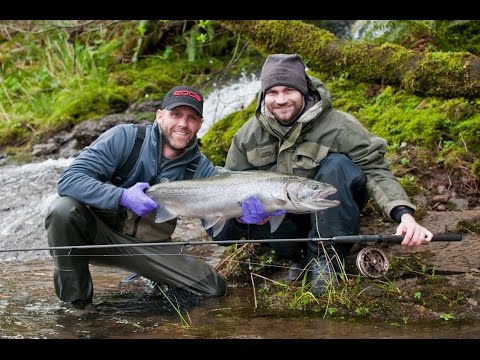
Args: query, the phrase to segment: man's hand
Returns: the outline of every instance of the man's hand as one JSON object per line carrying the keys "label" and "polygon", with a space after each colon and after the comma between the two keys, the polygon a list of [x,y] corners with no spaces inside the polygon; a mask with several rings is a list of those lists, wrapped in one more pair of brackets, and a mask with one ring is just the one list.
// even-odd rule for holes
{"label": "man's hand", "polygon": [[261,202],[257,197],[251,197],[242,202],[242,206],[243,216],[237,219],[240,223],[262,225],[269,221],[268,217],[275,216],[286,214],[286,210],[279,210],[272,212],[267,212],[265,211]]}
{"label": "man's hand", "polygon": [[405,236],[401,244],[401,245],[408,246],[412,246],[419,245],[426,242],[430,242],[433,236],[431,232],[422,226],[417,223],[412,215],[407,213],[402,215],[401,222],[397,228],[395,235],[401,235]]}
{"label": "man's hand", "polygon": [[133,186],[127,189],[123,190],[119,203],[123,206],[132,210],[135,214],[139,216],[143,216],[148,214],[152,212],[158,208],[158,204],[144,193],[144,190],[148,188],[150,184],[143,182],[138,182]]}

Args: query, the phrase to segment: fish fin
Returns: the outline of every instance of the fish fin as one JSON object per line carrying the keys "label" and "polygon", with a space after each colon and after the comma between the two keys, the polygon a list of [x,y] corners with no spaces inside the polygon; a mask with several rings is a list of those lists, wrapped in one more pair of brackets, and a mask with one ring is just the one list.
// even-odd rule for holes
{"label": "fish fin", "polygon": [[221,218],[217,216],[208,216],[204,218],[203,219],[204,228],[207,229],[208,229],[214,226]]}
{"label": "fish fin", "polygon": [[288,196],[286,192],[284,191],[277,193],[272,193],[270,194],[276,204],[282,207],[286,205],[288,201]]}
{"label": "fish fin", "polygon": [[223,228],[226,222],[226,219],[216,216],[211,216],[203,219],[203,223],[206,230],[212,228],[213,234],[213,236],[216,236]]}
{"label": "fish fin", "polygon": [[176,218],[178,216],[177,214],[166,207],[160,205],[157,210],[156,212],[156,216],[155,221],[157,223],[167,222],[166,221]]}
{"label": "fish fin", "polygon": [[281,215],[276,216],[272,216],[271,215],[270,220],[271,233],[275,232],[278,228],[283,220],[285,216],[285,212]]}
{"label": "fish fin", "polygon": [[282,199],[274,198],[274,202],[273,203],[278,206],[282,208],[284,208],[286,206],[288,202],[287,201]]}
{"label": "fish fin", "polygon": [[224,226],[226,222],[226,219],[220,218],[213,226],[212,230],[213,232],[213,236],[219,235],[217,234],[220,233]]}

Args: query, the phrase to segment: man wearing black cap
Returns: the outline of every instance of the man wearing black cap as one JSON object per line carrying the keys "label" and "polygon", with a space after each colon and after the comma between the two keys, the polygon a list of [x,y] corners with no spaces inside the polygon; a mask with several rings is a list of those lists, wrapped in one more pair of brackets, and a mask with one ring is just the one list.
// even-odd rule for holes
{"label": "man wearing black cap", "polygon": [[[60,197],[54,201],[45,222],[49,245],[53,247],[64,246],[130,244],[149,242],[169,241],[176,225],[176,219],[159,224],[154,221],[158,204],[144,194],[144,189],[163,180],[175,181],[190,178],[210,177],[215,171],[214,166],[199,150],[196,136],[203,122],[203,96],[197,89],[186,86],[176,86],[167,93],[153,123],[146,126],[144,139],[137,159],[125,178],[114,184],[115,174],[127,161],[135,144],[139,127],[131,124],[115,126],[107,131],[79,154],[60,176],[57,185],[57,190]],[[77,309],[83,309],[92,303],[93,287],[89,263],[118,266],[143,276],[157,283],[184,289],[198,295],[210,297],[223,296],[226,292],[226,281],[209,265],[197,257],[188,256],[177,245],[150,247],[113,247],[51,251],[54,262],[54,283],[57,296]]]}
{"label": "man wearing black cap", "polygon": [[[228,221],[223,230],[214,240],[249,238],[328,238],[345,235],[358,235],[360,228],[360,212],[371,195],[387,217],[400,223],[395,234],[405,236],[401,245],[412,246],[430,241],[433,236],[431,232],[417,223],[413,216],[415,208],[392,172],[384,156],[387,150],[387,144],[385,140],[372,134],[352,115],[333,109],[330,92],[322,82],[315,78],[307,76],[303,59],[297,54],[275,54],[267,57],[261,72],[261,91],[255,116],[242,126],[234,138],[227,155],[225,167],[232,170],[271,170],[315,179],[336,186],[337,193],[327,197],[341,201],[339,206],[307,215],[287,214],[278,230],[272,234],[266,221],[271,214],[265,212],[259,200],[255,198],[243,202],[244,216],[238,219]],[[278,254],[293,261],[289,274],[291,280],[298,279],[306,268],[310,268],[311,291],[318,295],[337,279],[333,274],[344,269],[344,260],[352,244],[322,244],[318,242],[277,242],[270,244]]]}

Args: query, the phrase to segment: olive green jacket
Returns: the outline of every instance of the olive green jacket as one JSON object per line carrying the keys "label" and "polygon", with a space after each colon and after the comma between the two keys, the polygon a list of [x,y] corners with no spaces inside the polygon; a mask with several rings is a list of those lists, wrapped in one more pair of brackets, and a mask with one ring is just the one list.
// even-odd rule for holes
{"label": "olive green jacket", "polygon": [[333,109],[330,92],[320,80],[310,77],[309,81],[310,103],[314,102],[289,129],[282,126],[273,117],[268,116],[261,92],[259,96],[256,114],[243,125],[235,135],[227,155],[225,167],[232,170],[273,170],[284,173],[310,178],[314,177],[322,160],[330,153],[342,153],[346,155],[365,172],[367,179],[367,190],[382,210],[385,216],[391,219],[390,212],[394,207],[402,205],[415,209],[402,187],[390,169],[390,163],[384,158],[387,148],[387,141],[369,132],[353,115]]}

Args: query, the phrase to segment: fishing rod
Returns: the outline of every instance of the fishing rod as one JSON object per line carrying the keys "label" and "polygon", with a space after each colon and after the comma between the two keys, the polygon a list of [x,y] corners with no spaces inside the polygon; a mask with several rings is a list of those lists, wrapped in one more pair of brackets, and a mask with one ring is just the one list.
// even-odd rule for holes
{"label": "fishing rod", "polygon": [[[11,252],[43,251],[60,250],[87,249],[112,248],[137,247],[160,246],[169,246],[180,245],[184,246],[191,245],[208,245],[245,244],[252,243],[256,244],[269,243],[294,242],[303,242],[307,241],[322,242],[327,242],[335,244],[342,243],[363,243],[376,242],[399,243],[403,240],[404,235],[387,235],[378,234],[374,235],[354,235],[338,236],[327,238],[298,238],[276,239],[257,239],[247,240],[243,239],[237,240],[207,241],[187,241],[165,242],[147,242],[141,243],[119,244],[89,245],[56,246],[48,247],[0,249],[0,253]],[[433,236],[431,241],[462,241],[462,234],[438,234]]]}

